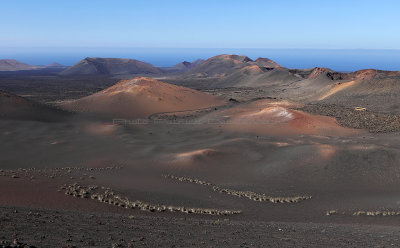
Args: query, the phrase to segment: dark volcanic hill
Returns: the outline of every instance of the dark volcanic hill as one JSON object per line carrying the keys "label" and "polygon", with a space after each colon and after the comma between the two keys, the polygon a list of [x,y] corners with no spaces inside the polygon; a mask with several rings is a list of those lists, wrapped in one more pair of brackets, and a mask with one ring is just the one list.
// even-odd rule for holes
{"label": "dark volcanic hill", "polygon": [[59,74],[68,76],[77,75],[107,75],[130,74],[158,74],[163,72],[160,69],[150,64],[140,61],[132,59],[106,58],[86,58],[73,66],[65,70]]}
{"label": "dark volcanic hill", "polygon": [[34,66],[24,63],[21,62],[14,59],[1,59],[0,62],[0,71],[11,71],[26,70],[30,70],[40,68],[39,66]]}
{"label": "dark volcanic hill", "polygon": [[289,69],[281,67],[271,68],[273,67],[261,67],[257,65],[249,65],[238,70],[227,76],[220,79],[216,85],[219,87],[262,87],[279,84],[283,86],[290,83],[301,80],[298,75],[290,73]]}
{"label": "dark volcanic hill", "polygon": [[246,56],[236,55],[219,55],[211,58],[205,61],[200,65],[195,68],[188,71],[187,74],[194,74],[199,76],[210,77],[216,76],[217,77],[221,76],[225,76],[234,72],[248,65],[252,64],[253,60],[252,60]]}
{"label": "dark volcanic hill", "polygon": [[274,61],[267,58],[263,58],[259,57],[261,58],[257,58],[255,61],[256,64],[261,67],[275,68],[282,67],[282,66]]}
{"label": "dark volcanic hill", "polygon": [[65,120],[71,113],[37,102],[0,90],[0,119],[8,119],[25,120],[34,121],[53,122]]}

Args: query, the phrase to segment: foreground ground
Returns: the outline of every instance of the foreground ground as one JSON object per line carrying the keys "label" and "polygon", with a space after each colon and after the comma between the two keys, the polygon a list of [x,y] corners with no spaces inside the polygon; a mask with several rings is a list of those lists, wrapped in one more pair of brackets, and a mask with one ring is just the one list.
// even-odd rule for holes
{"label": "foreground ground", "polygon": [[[1,232],[0,240],[10,241],[16,238],[21,242],[38,247],[113,247],[130,247],[170,247],[395,247],[400,245],[399,219],[398,178],[399,145],[397,133],[384,134],[366,133],[349,137],[331,137],[316,135],[273,136],[265,134],[230,132],[214,126],[163,124],[129,125],[114,125],[96,122],[46,123],[3,120],[0,127],[3,131],[1,149],[6,152],[2,158],[3,167],[0,171]],[[65,195],[65,187],[75,184],[86,186],[110,187],[121,196],[150,203],[199,208],[211,208],[243,211],[234,215],[211,215],[142,211],[137,209],[128,209],[87,197]],[[302,196],[313,196],[297,203],[284,203],[262,202],[213,190],[213,186],[225,189],[253,192],[279,198]],[[211,186],[163,177],[165,174],[211,182]],[[357,211],[372,211],[374,216],[354,215]],[[332,210],[332,216],[326,214]],[[394,211],[394,215],[385,214]]]}
{"label": "foreground ground", "polygon": [[[228,88],[204,90],[225,98],[227,105],[189,111],[155,113],[140,120],[118,119],[82,114],[68,114],[62,120],[42,121],[26,118],[1,118],[0,123],[0,207],[0,240],[2,245],[14,240],[38,247],[162,247],[378,247],[400,246],[399,240],[400,200],[399,196],[400,176],[400,132],[400,118],[390,113],[375,113],[369,109],[359,111],[350,106],[297,102],[290,98],[281,99],[276,91],[263,92],[258,89]],[[78,94],[72,91],[60,96],[57,91],[66,92],[64,88],[58,88],[53,76],[43,75],[35,82],[31,77],[22,80],[43,87],[35,92],[30,84],[25,88],[6,77],[1,83],[24,94],[32,92],[30,98],[44,102],[56,102]],[[78,95],[85,96],[96,89],[89,79],[78,78],[69,88],[82,90]],[[105,79],[96,86],[101,88],[113,83],[113,79]],[[85,89],[80,80],[88,80]]]}
{"label": "foreground ground", "polygon": [[21,242],[40,247],[398,247],[400,243],[400,226],[381,226],[333,224],[298,223],[265,222],[251,221],[232,221],[228,218],[220,219],[197,219],[182,217],[177,218],[122,214],[115,214],[94,212],[90,213],[71,211],[59,211],[27,208],[1,207],[0,216],[2,230],[0,236],[0,240],[10,241],[15,238]]}

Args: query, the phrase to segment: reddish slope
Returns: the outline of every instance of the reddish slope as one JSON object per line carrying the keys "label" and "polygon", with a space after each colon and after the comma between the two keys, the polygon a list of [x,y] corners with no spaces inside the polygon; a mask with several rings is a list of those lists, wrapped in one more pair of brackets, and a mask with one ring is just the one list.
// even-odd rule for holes
{"label": "reddish slope", "polygon": [[63,107],[71,110],[83,112],[91,112],[109,115],[114,117],[135,118],[145,118],[150,115],[156,113],[189,110],[209,107],[223,105],[225,101],[216,97],[199,91],[162,82],[157,80],[144,77],[137,77],[130,80],[122,80],[115,85],[92,95],[76,100],[62,104]]}
{"label": "reddish slope", "polygon": [[216,123],[226,123],[218,127],[225,130],[237,132],[246,132],[264,135],[300,135],[304,134],[313,135],[344,136],[356,134],[363,131],[343,127],[339,125],[335,119],[330,117],[309,114],[302,111],[291,109],[302,106],[298,104],[284,101],[276,102],[268,100],[260,100],[246,105],[242,105],[232,108],[212,113],[205,117],[216,121]]}

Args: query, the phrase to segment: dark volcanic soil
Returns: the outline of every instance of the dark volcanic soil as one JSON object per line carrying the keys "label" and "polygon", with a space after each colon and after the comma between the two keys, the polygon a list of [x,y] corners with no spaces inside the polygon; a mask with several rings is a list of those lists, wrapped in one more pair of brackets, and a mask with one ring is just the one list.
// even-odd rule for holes
{"label": "dark volcanic soil", "polygon": [[125,215],[127,214],[89,213],[70,211],[59,211],[27,208],[5,207],[0,207],[0,218],[2,229],[0,235],[0,240],[10,241],[16,238],[21,242],[40,247],[179,247],[398,247],[400,243],[400,227],[386,226],[341,225],[329,224],[298,223],[262,222],[233,221],[228,218],[213,220],[202,220],[182,217],[178,218]]}
{"label": "dark volcanic soil", "polygon": [[330,116],[336,118],[339,124],[346,127],[360,129],[366,129],[372,133],[376,133],[395,132],[400,131],[400,116],[391,114],[377,113],[371,112],[367,110],[356,110],[353,108],[344,107],[335,105],[315,104],[310,104],[300,108],[300,110],[314,114]]}
{"label": "dark volcanic soil", "polygon": [[[222,107],[180,112],[154,114],[140,121],[119,119],[119,121],[80,114],[61,122],[45,122],[5,118],[0,121],[0,241],[11,243],[15,237],[20,242],[40,247],[297,247],[400,247],[400,200],[399,196],[400,168],[400,117],[332,105],[305,105],[302,111],[335,117],[342,126],[365,129],[341,135],[335,132],[321,133],[293,133],[263,132],[274,124],[281,130],[283,125],[301,130],[317,126],[324,126],[328,122],[314,122],[288,109],[303,105],[291,103],[297,98],[282,98],[288,86],[279,83],[262,89],[247,88],[203,89],[212,94],[224,97],[229,103]],[[18,75],[0,73],[0,88],[43,102],[49,102],[85,96],[114,84],[119,79],[94,77],[60,77],[53,73]],[[268,117],[276,121],[251,133],[248,128],[226,129],[230,118],[245,117],[257,124],[257,116]],[[241,214],[219,215],[189,213],[188,209],[237,210]],[[101,195],[77,191],[83,189],[74,186],[75,194],[64,194],[70,185],[83,185],[85,190],[94,187],[101,190]],[[270,108],[254,101],[260,98],[282,104]],[[138,201],[148,204],[144,212],[126,203]],[[301,95],[300,86],[293,83],[292,90]],[[180,211],[158,211],[166,206]],[[156,212],[149,205],[160,207]],[[241,105],[243,112],[235,112]],[[175,180],[183,177],[189,180]],[[210,184],[200,184],[199,180]]]}
{"label": "dark volcanic soil", "polygon": [[119,79],[114,78],[107,76],[90,76],[62,77],[57,74],[59,71],[57,68],[52,70],[25,71],[15,72],[0,72],[0,89],[9,92],[40,102],[49,102],[70,99],[75,99],[83,97],[104,89],[116,83]]}

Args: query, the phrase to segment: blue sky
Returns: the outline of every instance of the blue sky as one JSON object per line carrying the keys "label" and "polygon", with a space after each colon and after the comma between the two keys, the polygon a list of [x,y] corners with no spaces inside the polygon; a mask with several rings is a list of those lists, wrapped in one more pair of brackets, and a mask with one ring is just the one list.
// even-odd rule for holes
{"label": "blue sky", "polygon": [[141,1],[129,0],[67,0],[63,1],[45,0],[0,0],[0,49],[11,47],[111,47],[186,48],[301,48],[324,49],[400,49],[400,33],[398,29],[400,22],[400,0],[387,0],[374,1],[368,0],[328,0],[324,1],[306,0],[259,0],[192,0],[145,0]]}

